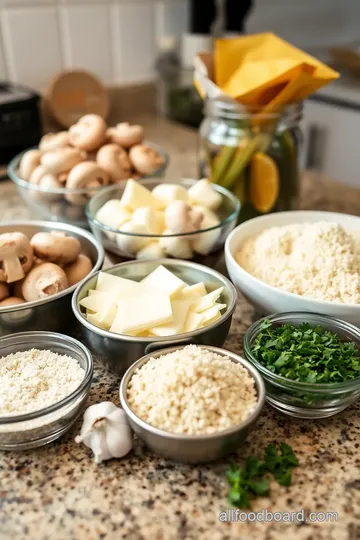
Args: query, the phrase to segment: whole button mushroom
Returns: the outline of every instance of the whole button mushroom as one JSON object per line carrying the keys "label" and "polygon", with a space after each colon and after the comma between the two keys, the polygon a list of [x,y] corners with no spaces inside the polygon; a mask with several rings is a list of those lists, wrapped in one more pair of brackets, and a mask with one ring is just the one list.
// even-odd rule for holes
{"label": "whole button mushroom", "polygon": [[41,151],[36,149],[32,149],[24,153],[21,159],[19,167],[19,177],[28,182],[33,172],[40,164],[41,155]]}
{"label": "whole button mushroom", "polygon": [[0,281],[11,283],[22,279],[31,267],[33,259],[33,249],[27,237],[23,234],[19,232],[15,232],[11,233],[5,233],[0,235]]}
{"label": "whole button mushroom", "polygon": [[2,301],[10,295],[9,286],[5,283],[0,283],[0,301]]}
{"label": "whole button mushroom", "polygon": [[41,159],[41,165],[45,168],[47,172],[57,175],[67,172],[71,169],[76,165],[84,160],[86,156],[82,151],[77,148],[67,147],[62,148],[58,148],[54,150],[44,153]]}
{"label": "whole button mushroom", "polygon": [[70,287],[81,281],[83,279],[89,274],[93,267],[91,259],[84,254],[80,254],[74,262],[64,268],[65,273],[67,277],[69,287]]}
{"label": "whole button mushroom", "polygon": [[42,152],[46,152],[65,147],[70,145],[70,139],[68,131],[62,131],[57,133],[48,133],[42,137],[39,144],[39,148]]}
{"label": "whole button mushroom", "polygon": [[0,301],[0,307],[5,307],[20,304],[24,304],[25,302],[25,300],[24,299],[19,297],[12,296]]}
{"label": "whole button mushroom", "polygon": [[71,144],[83,150],[88,151],[97,150],[106,140],[106,131],[107,127],[103,118],[95,114],[88,114],[79,119],[77,123],[69,128],[70,140]]}
{"label": "whole button mushroom", "polygon": [[45,232],[39,232],[34,235],[31,240],[31,246],[33,247],[35,255],[42,260],[60,264],[67,264],[72,262],[79,256],[81,247],[79,240],[73,237],[60,234]]}
{"label": "whole button mushroom", "polygon": [[34,185],[38,185],[44,175],[47,174],[47,170],[42,165],[38,165],[31,174],[29,178],[29,182]]}
{"label": "whole button mushroom", "polygon": [[116,182],[128,179],[131,173],[131,164],[128,155],[124,149],[115,144],[108,144],[100,148],[97,154],[97,162],[99,166],[109,174],[112,182]]}
{"label": "whole button mushroom", "polygon": [[204,216],[201,210],[194,208],[184,201],[178,200],[169,204],[165,211],[165,223],[167,228],[174,234],[190,233],[199,230]]}
{"label": "whole button mushroom", "polygon": [[52,263],[46,263],[33,268],[27,275],[23,282],[22,289],[23,298],[28,302],[35,301],[58,293],[68,288],[68,281],[64,270],[57,265]]}
{"label": "whole button mushroom", "polygon": [[127,122],[117,124],[114,128],[108,128],[107,133],[108,137],[111,142],[118,144],[124,148],[128,149],[132,146],[139,144],[143,141],[144,137],[144,128],[140,125],[131,125]]}
{"label": "whole button mushroom", "polygon": [[129,152],[129,157],[132,164],[137,171],[143,175],[151,175],[163,165],[164,161],[163,157],[151,147],[147,145],[143,144],[139,144],[132,147]]}
{"label": "whole button mushroom", "polygon": [[86,161],[75,166],[70,172],[67,178],[66,184],[66,188],[73,189],[85,189],[90,191],[86,193],[74,193],[68,192],[64,195],[67,201],[74,205],[84,205],[93,192],[109,183],[109,176],[96,162]]}

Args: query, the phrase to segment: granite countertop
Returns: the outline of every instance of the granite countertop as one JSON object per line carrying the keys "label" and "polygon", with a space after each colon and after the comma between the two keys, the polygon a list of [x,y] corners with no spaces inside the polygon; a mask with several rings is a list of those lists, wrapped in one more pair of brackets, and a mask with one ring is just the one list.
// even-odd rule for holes
{"label": "granite countertop", "polygon": [[[67,435],[46,447],[20,453],[0,452],[0,539],[75,540],[119,539],[140,540],[207,539],[210,535],[213,540],[239,539],[354,540],[360,538],[360,403],[327,420],[306,421],[289,418],[266,406],[255,429],[235,456],[211,464],[198,466],[176,464],[154,456],[138,440],[132,453],[121,460],[113,460],[97,466],[93,463],[89,449],[73,442],[81,424],[80,419]],[[239,464],[245,456],[262,452],[267,443],[286,441],[293,446],[301,465],[295,470],[293,484],[289,489],[272,484],[270,498],[259,498],[253,505],[254,512],[264,509],[274,512],[338,512],[338,521],[331,523],[219,522],[219,513],[229,508],[226,498],[227,487],[224,473],[231,459]],[[150,117],[142,117],[148,138],[166,146],[172,154],[169,180],[196,174],[196,136],[193,131]],[[302,179],[301,207],[339,211],[360,214],[360,199],[358,191],[305,173]],[[97,363],[95,358],[95,372],[89,404],[109,399],[119,405],[118,380]],[[235,314],[226,347],[237,353],[242,353],[242,336],[252,320],[253,310],[242,297]],[[3,220],[34,217],[24,208],[11,183],[0,183],[0,215]]]}

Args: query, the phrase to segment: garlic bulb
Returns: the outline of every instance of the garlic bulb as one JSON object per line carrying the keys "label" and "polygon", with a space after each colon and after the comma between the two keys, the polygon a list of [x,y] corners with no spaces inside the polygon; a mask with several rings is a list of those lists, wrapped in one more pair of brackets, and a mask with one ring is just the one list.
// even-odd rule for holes
{"label": "garlic bulb", "polygon": [[80,434],[75,439],[76,444],[82,442],[93,451],[96,464],[109,459],[122,457],[129,453],[133,445],[133,439],[131,430],[128,424],[126,416],[123,410],[117,407],[111,402],[105,401],[88,407],[84,414],[83,422]]}

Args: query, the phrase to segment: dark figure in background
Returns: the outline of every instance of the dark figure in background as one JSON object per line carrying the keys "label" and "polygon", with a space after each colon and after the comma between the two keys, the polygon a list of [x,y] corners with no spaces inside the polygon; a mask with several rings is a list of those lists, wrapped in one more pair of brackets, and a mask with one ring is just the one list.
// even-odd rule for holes
{"label": "dark figure in background", "polygon": [[[215,19],[216,11],[216,0],[191,0],[191,31],[195,33],[209,34],[211,31],[211,27]],[[252,6],[252,0],[225,0],[226,25],[225,32],[240,33],[244,31],[244,20]]]}

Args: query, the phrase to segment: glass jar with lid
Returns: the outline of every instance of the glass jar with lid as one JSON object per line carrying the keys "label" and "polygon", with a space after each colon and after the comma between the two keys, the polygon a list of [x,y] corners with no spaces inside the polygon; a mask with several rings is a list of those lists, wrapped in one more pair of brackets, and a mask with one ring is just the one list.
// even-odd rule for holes
{"label": "glass jar with lid", "polygon": [[301,137],[299,122],[301,118],[302,103],[287,104],[281,111],[268,113],[249,110],[237,103],[222,98],[209,100],[205,103],[205,117],[200,127],[201,148],[200,167],[200,177],[208,177],[214,182],[232,191],[239,198],[241,205],[239,222],[267,213],[296,209],[298,193],[298,156]]}

